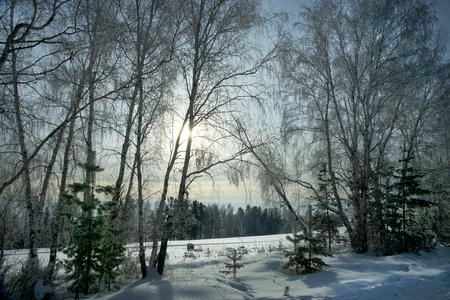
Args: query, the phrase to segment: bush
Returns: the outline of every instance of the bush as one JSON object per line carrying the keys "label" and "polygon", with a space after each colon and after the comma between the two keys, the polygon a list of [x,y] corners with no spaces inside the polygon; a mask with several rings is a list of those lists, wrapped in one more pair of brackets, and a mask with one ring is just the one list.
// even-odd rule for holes
{"label": "bush", "polygon": [[122,276],[126,278],[130,278],[137,279],[141,277],[140,269],[140,265],[138,256],[132,251],[127,251],[123,258],[123,260],[118,269],[118,273]]}

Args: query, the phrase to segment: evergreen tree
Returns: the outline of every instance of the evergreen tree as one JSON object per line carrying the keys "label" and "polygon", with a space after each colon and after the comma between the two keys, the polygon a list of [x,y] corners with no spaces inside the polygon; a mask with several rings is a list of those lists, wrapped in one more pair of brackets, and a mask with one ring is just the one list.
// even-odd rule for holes
{"label": "evergreen tree", "polygon": [[234,248],[232,252],[227,252],[226,254],[227,258],[231,259],[233,261],[230,263],[225,263],[226,268],[230,269],[228,270],[219,271],[222,273],[227,274],[233,273],[233,279],[236,279],[237,270],[245,266],[237,261],[242,260],[242,255],[237,255],[237,250],[235,249]]}
{"label": "evergreen tree", "polygon": [[[71,231],[70,240],[62,251],[68,256],[64,261],[64,268],[70,273],[66,280],[70,282],[69,290],[76,293],[76,298],[78,298],[80,292],[86,295],[99,289],[98,283],[104,282],[109,288],[111,283],[115,281],[118,275],[115,271],[123,259],[123,255],[124,247],[116,241],[118,232],[113,228],[110,217],[111,209],[115,204],[108,202],[103,203],[96,197],[96,193],[110,195],[114,195],[114,188],[107,186],[96,186],[92,179],[89,184],[85,183],[75,183],[70,186],[71,194],[66,194],[66,203],[71,208],[65,213],[69,220],[71,225]],[[101,167],[95,166],[81,165],[88,175],[94,177],[95,173],[102,171]],[[84,193],[84,197],[81,201],[77,196],[78,193]]]}
{"label": "evergreen tree", "polygon": [[319,236],[326,239],[328,244],[328,251],[331,252],[332,241],[338,237],[338,228],[342,223],[339,217],[328,210],[328,206],[332,200],[331,197],[331,192],[329,189],[329,180],[327,175],[327,171],[326,164],[322,164],[322,166],[318,174],[318,179],[319,185],[318,192],[320,197],[322,198],[317,207],[318,209],[314,215],[313,220],[313,229],[319,231]]}
{"label": "evergreen tree", "polygon": [[317,237],[321,238],[327,241],[327,248],[328,252],[331,252],[331,247],[333,242],[339,242],[339,234],[338,227],[343,224],[340,219],[337,215],[333,214],[328,211],[319,211],[319,210],[314,213],[312,224],[314,230],[318,232]]}
{"label": "evergreen tree", "polygon": [[110,291],[111,289],[111,284],[116,284],[118,276],[119,276],[118,269],[125,257],[124,254],[125,248],[119,240],[121,231],[117,229],[114,222],[109,217],[111,212],[116,205],[113,200],[105,203],[101,209],[105,209],[104,212],[107,222],[103,232],[100,253],[101,254],[99,262],[100,272],[99,276],[101,280]]}
{"label": "evergreen tree", "polygon": [[290,235],[286,236],[286,239],[292,243],[293,243],[293,250],[291,251],[285,250],[285,257],[288,257],[289,260],[283,266],[284,270],[285,269],[295,268],[294,269],[296,275],[301,274],[301,266],[302,262],[304,259],[304,253],[299,250],[300,248],[300,240],[301,240],[299,235],[293,234],[293,237],[289,236]]}
{"label": "evergreen tree", "polygon": [[322,271],[324,266],[328,266],[319,256],[332,256],[325,250],[326,244],[322,239],[313,236],[312,225],[311,206],[309,206],[308,213],[308,229],[306,234],[299,235],[293,233],[293,237],[287,236],[287,240],[293,243],[293,251],[285,251],[285,257],[288,257],[288,261],[283,265],[284,269],[294,268],[296,275],[314,273]]}
{"label": "evergreen tree", "polygon": [[414,157],[410,155],[406,155],[404,159],[400,159],[401,167],[395,170],[393,176],[395,180],[394,184],[389,187],[388,191],[386,210],[386,222],[388,225],[388,234],[387,238],[389,247],[384,254],[393,254],[393,252],[411,252],[416,253],[420,250],[432,247],[429,241],[427,230],[427,221],[419,218],[421,212],[433,206],[437,206],[437,203],[422,197],[434,193],[434,191],[420,187],[420,181],[424,174],[412,167],[411,163]]}
{"label": "evergreen tree", "polygon": [[289,259],[283,266],[284,269],[294,268],[296,275],[314,273],[322,271],[324,266],[329,266],[317,255],[324,256],[331,256],[325,249],[325,244],[323,240],[318,238],[306,235],[301,235],[293,234],[293,237],[287,236],[287,240],[293,243],[293,250],[291,251],[285,250],[285,256]]}

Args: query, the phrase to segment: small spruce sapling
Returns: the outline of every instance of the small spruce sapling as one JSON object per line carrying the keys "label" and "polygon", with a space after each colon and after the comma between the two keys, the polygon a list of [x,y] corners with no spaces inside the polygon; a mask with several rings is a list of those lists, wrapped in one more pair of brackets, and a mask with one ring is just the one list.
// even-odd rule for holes
{"label": "small spruce sapling", "polygon": [[293,237],[287,236],[287,240],[293,243],[293,251],[285,251],[285,257],[288,257],[288,261],[283,265],[284,269],[294,268],[296,275],[320,272],[324,266],[328,266],[319,256],[332,256],[325,250],[326,242],[319,238],[314,237],[311,228],[311,206],[309,206],[308,213],[308,229],[306,235],[301,235],[293,234]]}
{"label": "small spruce sapling", "polygon": [[277,251],[281,251],[280,252],[284,250],[284,247],[281,241],[279,241],[279,243],[277,247]]}
{"label": "small spruce sapling", "polygon": [[233,263],[225,263],[226,268],[230,269],[228,270],[224,270],[218,271],[227,275],[232,273],[233,275],[233,279],[236,279],[236,276],[237,270],[245,266],[237,261],[242,260],[242,255],[237,255],[237,250],[235,249],[232,250],[234,251],[228,252],[227,251],[226,256],[233,261],[231,262]]}
{"label": "small spruce sapling", "polygon": [[318,236],[323,238],[327,240],[328,246],[328,251],[331,252],[331,249],[333,240],[338,241],[339,239],[339,234],[338,227],[342,225],[339,217],[336,215],[330,212],[329,207],[330,204],[333,200],[331,196],[332,194],[330,191],[330,179],[328,178],[326,164],[322,164],[322,166],[318,174],[318,196],[320,197],[318,205],[312,220],[313,220],[313,229],[318,232]]}
{"label": "small spruce sapling", "polygon": [[290,288],[289,286],[285,286],[283,296],[289,296]]}

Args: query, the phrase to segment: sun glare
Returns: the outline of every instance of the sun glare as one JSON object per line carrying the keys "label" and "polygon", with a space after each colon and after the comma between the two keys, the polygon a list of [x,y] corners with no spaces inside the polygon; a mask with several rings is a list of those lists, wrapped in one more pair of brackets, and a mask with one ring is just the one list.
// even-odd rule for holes
{"label": "sun glare", "polygon": [[[196,127],[193,128],[192,132],[189,130],[187,124],[186,124],[182,131],[180,139],[180,143],[182,144],[186,144],[189,137],[190,135],[195,141],[195,138],[199,136],[199,133],[200,129]],[[173,140],[175,141],[178,136],[180,129],[181,131],[181,125],[183,124],[179,124],[179,126],[175,126],[175,129],[173,133]]]}
{"label": "sun glare", "polygon": [[[187,124],[183,129],[182,134],[181,132],[181,137],[180,142],[187,142],[188,139],[191,134],[191,132],[188,127]],[[192,137],[194,137],[193,135]],[[194,129],[195,131],[195,128]]]}
{"label": "sun glare", "polygon": [[173,124],[171,130],[172,138],[172,140],[174,143],[177,139],[180,132],[180,130],[182,130],[180,138],[180,144],[181,144],[183,148],[187,143],[189,137],[191,136],[193,140],[194,144],[197,144],[201,139],[205,137],[205,130],[202,124],[195,126],[191,132],[189,131],[187,123],[182,129],[182,124],[181,120],[174,120],[172,124]]}

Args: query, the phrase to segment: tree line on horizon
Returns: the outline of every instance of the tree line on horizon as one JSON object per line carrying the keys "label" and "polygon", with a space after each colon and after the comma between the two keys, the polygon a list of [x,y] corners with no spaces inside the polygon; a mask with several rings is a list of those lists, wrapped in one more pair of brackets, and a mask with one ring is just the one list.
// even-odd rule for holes
{"label": "tree line on horizon", "polygon": [[191,240],[250,236],[267,235],[285,233],[292,233],[296,225],[292,217],[286,209],[272,208],[248,205],[244,208],[238,207],[236,211],[231,205],[226,206],[224,205],[211,204],[205,205],[201,202],[195,200],[191,202],[186,201],[185,213],[192,217],[184,225],[180,225],[182,232],[173,235],[173,239],[187,239]]}

